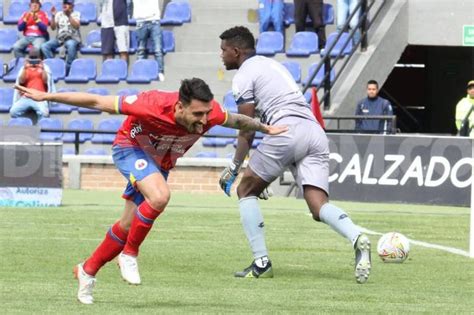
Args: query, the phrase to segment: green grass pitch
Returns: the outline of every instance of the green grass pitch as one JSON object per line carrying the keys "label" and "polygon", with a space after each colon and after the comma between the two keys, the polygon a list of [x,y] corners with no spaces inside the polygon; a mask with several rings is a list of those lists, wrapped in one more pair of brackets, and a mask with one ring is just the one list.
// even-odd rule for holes
{"label": "green grass pitch", "polygon": [[[90,306],[82,305],[76,301],[76,282],[72,276],[73,266],[87,257],[103,238],[108,228],[120,215],[123,203],[118,192],[64,191],[64,206],[57,208],[29,209],[0,208],[0,309],[2,314],[20,313],[31,314],[55,313],[60,314],[211,313],[435,313],[471,313],[474,309],[474,259],[412,244],[409,260],[402,264],[383,264],[376,254],[374,248],[379,236],[371,236],[373,265],[371,277],[365,285],[356,284],[353,274],[353,251],[349,243],[323,224],[314,222],[308,214],[304,201],[287,198],[275,198],[261,203],[265,219],[267,242],[275,273],[274,279],[235,279],[232,273],[248,265],[252,259],[241,225],[235,197],[174,194],[169,206],[157,222],[142,247],[139,262],[143,285],[139,286],[126,285],[121,279],[115,261],[107,265],[99,272],[94,295],[96,304]],[[464,208],[334,202],[347,211],[356,223],[368,229],[380,232],[398,231],[413,239],[468,250],[469,210]]]}

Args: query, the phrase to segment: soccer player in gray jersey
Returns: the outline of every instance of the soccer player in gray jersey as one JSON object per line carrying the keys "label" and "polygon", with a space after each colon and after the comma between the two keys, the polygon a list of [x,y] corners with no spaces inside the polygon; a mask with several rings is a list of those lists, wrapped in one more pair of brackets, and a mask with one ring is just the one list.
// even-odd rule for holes
{"label": "soccer player in gray jersey", "polygon": [[[371,269],[370,251],[370,241],[352,221],[345,212],[328,201],[329,151],[327,138],[324,131],[315,118],[297,85],[286,68],[274,60],[255,54],[255,40],[252,34],[247,28],[239,26],[227,30],[220,35],[221,43],[221,57],[227,70],[239,69],[233,80],[232,89],[239,113],[254,117],[260,117],[262,122],[272,125],[287,125],[290,130],[277,136],[265,137],[251,157],[237,190],[242,225],[254,256],[254,260],[250,266],[239,272],[234,273],[236,277],[273,277],[272,266],[265,243],[263,219],[256,196],[267,199],[266,188],[289,167],[295,177],[314,219],[325,223],[352,243],[355,251],[355,276],[358,283],[366,283]],[[230,196],[230,189],[252,144],[254,133],[240,131],[233,161],[221,174],[220,184],[225,193]]]}

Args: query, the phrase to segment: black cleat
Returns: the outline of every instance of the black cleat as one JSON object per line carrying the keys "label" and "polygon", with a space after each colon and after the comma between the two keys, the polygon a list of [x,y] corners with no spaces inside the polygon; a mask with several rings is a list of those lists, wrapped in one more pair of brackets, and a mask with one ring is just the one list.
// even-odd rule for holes
{"label": "black cleat", "polygon": [[255,261],[253,261],[251,265],[242,271],[237,272],[233,275],[236,277],[243,278],[273,278],[273,273],[271,261],[268,261],[267,265],[265,267],[261,268],[256,265]]}

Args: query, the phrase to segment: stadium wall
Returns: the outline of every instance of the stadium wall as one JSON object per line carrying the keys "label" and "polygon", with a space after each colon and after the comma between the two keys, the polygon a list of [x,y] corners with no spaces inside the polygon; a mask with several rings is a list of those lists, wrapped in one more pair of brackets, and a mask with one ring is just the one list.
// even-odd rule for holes
{"label": "stadium wall", "polygon": [[[111,157],[81,156],[72,156],[70,157],[65,157],[63,163],[63,187],[75,189],[103,190],[124,189],[126,181],[113,164]],[[181,191],[195,193],[221,193],[218,183],[219,177],[222,170],[228,163],[228,159],[213,159],[207,162],[205,158],[187,158],[179,161],[177,167],[170,172],[168,179],[169,186],[172,191]]]}
{"label": "stadium wall", "polygon": [[410,0],[408,2],[409,10],[408,43],[412,45],[454,46],[462,46],[463,34],[463,25],[474,25],[473,17],[474,13],[474,1],[470,0]]}

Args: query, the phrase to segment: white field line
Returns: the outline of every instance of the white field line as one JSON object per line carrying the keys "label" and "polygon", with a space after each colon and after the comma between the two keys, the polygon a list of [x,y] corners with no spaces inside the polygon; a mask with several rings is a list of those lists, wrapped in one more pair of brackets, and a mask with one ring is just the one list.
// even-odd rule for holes
{"label": "white field line", "polygon": [[[436,249],[463,256],[468,257],[470,257],[469,253],[470,252],[459,249],[451,247],[444,246],[436,244],[428,243],[426,242],[409,239],[410,244],[414,244],[420,246],[428,248]],[[363,227],[359,226],[360,229],[365,233],[372,235],[383,235],[383,233],[378,232],[367,229]]]}

